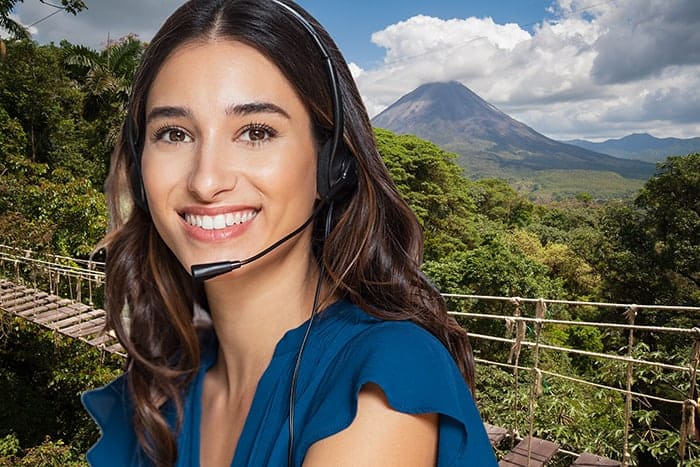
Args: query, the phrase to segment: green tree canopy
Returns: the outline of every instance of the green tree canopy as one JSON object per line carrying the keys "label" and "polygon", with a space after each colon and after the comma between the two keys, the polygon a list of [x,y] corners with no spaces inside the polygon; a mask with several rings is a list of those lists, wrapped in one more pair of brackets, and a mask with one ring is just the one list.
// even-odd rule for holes
{"label": "green tree canopy", "polygon": [[658,267],[666,272],[668,279],[681,294],[700,303],[700,225],[700,154],[691,154],[684,157],[671,157],[659,164],[656,175],[647,182],[634,203],[644,211],[646,229],[654,240],[654,255]]}
{"label": "green tree canopy", "polygon": [[609,205],[601,224],[604,253],[598,266],[605,280],[607,294],[610,298],[635,303],[651,303],[685,305],[700,305],[700,199],[700,154],[692,154],[681,157],[672,157],[658,165],[657,173],[644,186],[633,205]]}
{"label": "green tree canopy", "polygon": [[478,235],[474,226],[476,207],[470,195],[470,182],[462,176],[462,169],[455,163],[456,155],[445,151],[432,143],[412,135],[398,135],[382,129],[375,129],[379,150],[399,190],[417,216],[425,234],[425,259],[436,259],[454,251],[460,251],[476,244]]}

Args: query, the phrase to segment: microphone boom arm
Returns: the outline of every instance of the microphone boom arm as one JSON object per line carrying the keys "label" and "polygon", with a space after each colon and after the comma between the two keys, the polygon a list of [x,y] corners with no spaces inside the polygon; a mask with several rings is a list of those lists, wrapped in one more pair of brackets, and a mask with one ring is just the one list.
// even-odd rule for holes
{"label": "microphone boom arm", "polygon": [[191,266],[191,274],[194,280],[202,282],[212,278],[232,271],[259,259],[272,251],[303,231],[312,221],[320,209],[320,204],[305,222],[296,229],[284,237],[262,251],[246,259],[242,260],[226,261],[210,263],[196,264]]}

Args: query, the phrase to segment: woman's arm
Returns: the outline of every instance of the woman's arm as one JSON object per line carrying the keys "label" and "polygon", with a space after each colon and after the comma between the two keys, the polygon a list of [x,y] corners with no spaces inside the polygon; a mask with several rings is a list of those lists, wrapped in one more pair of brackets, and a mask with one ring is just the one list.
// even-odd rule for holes
{"label": "woman's arm", "polygon": [[397,411],[389,405],[384,393],[380,387],[371,383],[363,386],[359,394],[357,413],[350,426],[334,435],[314,443],[309,449],[304,461],[304,467],[323,467],[331,465],[337,467],[377,466],[381,467],[402,466],[428,467],[436,465],[438,444],[438,415],[434,413],[412,415]]}

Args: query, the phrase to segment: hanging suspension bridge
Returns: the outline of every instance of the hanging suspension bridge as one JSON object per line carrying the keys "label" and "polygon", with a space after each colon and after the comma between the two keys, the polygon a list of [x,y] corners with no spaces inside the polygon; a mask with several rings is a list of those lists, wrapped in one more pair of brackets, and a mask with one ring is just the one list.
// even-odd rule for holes
{"label": "hanging suspension bridge", "polygon": [[[622,304],[476,295],[444,294],[452,315],[469,329],[479,374],[488,375],[495,369],[508,377],[502,401],[480,401],[490,441],[499,454],[501,467],[559,465],[592,466],[632,466],[630,439],[633,428],[632,406],[654,407],[662,405],[676,417],[668,422],[669,428],[677,432],[680,441],[677,447],[679,466],[687,460],[691,452],[690,445],[697,436],[695,420],[698,416],[697,368],[700,361],[700,307]],[[37,253],[0,245],[0,310],[82,341],[103,351],[124,356],[124,351],[113,335],[104,331],[105,313],[102,308],[104,277],[104,263]],[[617,413],[620,444],[613,455],[606,457],[585,451],[596,451],[596,446],[579,446],[559,428],[568,424],[566,410],[562,409],[560,427],[550,427],[538,425],[539,413],[554,399],[564,400],[566,406],[576,406],[572,393],[557,394],[558,381],[581,389],[575,394],[608,399],[611,413]],[[557,342],[557,333],[565,329],[595,329],[609,341],[622,342],[620,353],[603,352],[582,345],[578,347]],[[556,363],[574,361],[621,374],[615,383],[605,383],[601,379],[560,370],[568,366]],[[679,351],[676,359],[672,361],[648,349],[640,337],[646,335],[673,341]],[[648,326],[660,312],[692,317],[693,326]],[[606,310],[610,320],[601,322],[565,319],[576,310]],[[646,383],[641,390],[636,383],[652,374],[682,383],[670,388]]]}

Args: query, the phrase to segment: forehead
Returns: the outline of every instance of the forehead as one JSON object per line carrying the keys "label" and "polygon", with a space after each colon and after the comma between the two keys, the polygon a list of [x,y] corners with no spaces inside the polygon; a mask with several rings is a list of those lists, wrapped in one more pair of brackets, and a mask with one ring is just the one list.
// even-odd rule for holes
{"label": "forehead", "polygon": [[280,100],[294,105],[304,106],[293,86],[273,61],[253,47],[239,41],[218,39],[212,40],[188,42],[176,48],[164,62],[150,87],[146,103],[147,108],[179,101],[195,103],[199,100],[207,101],[211,105],[265,100],[276,101]]}

